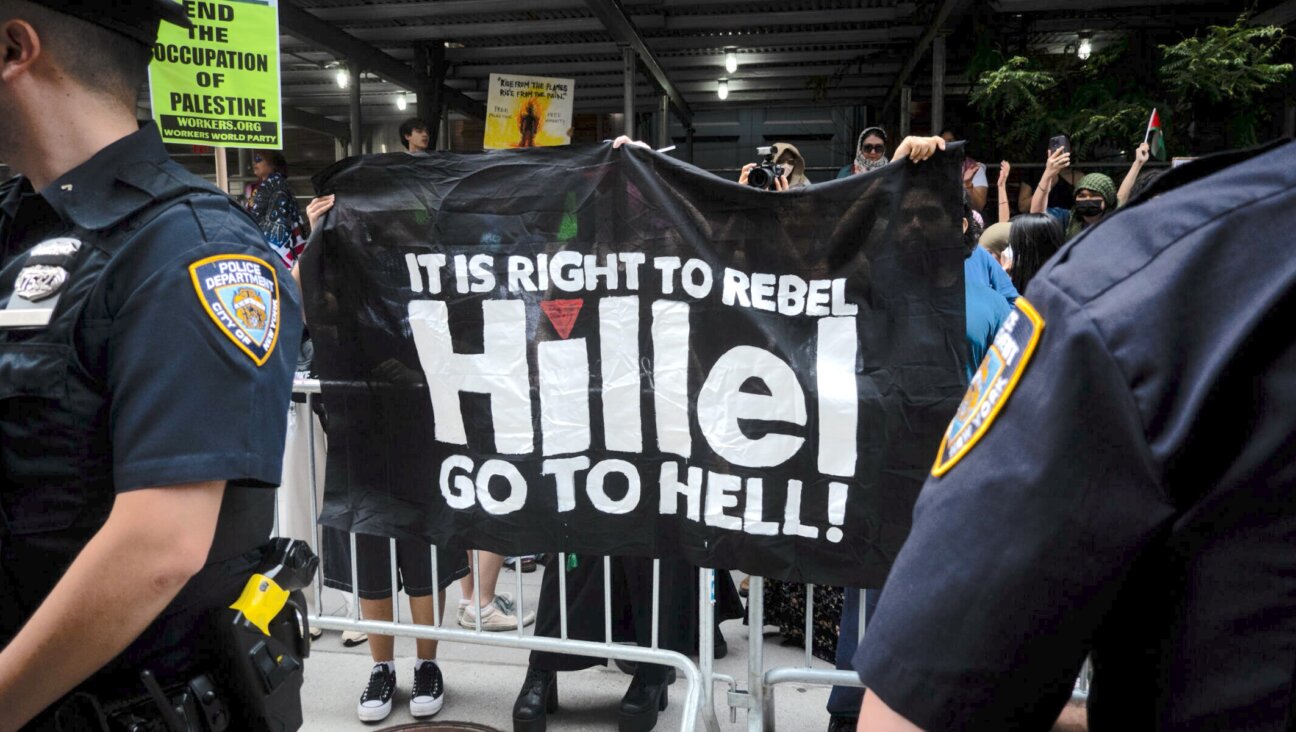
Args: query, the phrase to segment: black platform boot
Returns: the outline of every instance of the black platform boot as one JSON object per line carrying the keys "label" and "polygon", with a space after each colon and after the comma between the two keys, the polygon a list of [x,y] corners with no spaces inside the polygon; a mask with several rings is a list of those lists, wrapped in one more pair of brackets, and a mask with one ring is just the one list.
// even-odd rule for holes
{"label": "black platform boot", "polygon": [[640,664],[621,702],[619,710],[619,732],[647,732],[655,727],[659,712],[665,710],[668,704],[667,687],[673,680],[672,668],[652,664]]}
{"label": "black platform boot", "polygon": [[557,672],[537,669],[529,666],[524,683],[513,708],[513,732],[542,732],[546,729],[547,713],[555,713],[558,707],[557,694]]}

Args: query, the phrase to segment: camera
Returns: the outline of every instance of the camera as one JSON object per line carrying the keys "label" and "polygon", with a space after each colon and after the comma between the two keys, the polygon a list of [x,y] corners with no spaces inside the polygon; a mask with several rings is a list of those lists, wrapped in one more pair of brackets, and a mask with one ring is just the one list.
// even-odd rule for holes
{"label": "camera", "polygon": [[773,188],[775,179],[785,174],[786,166],[774,163],[774,155],[772,146],[757,147],[757,152],[762,158],[758,165],[749,172],[747,181],[748,185],[764,190],[769,190]]}

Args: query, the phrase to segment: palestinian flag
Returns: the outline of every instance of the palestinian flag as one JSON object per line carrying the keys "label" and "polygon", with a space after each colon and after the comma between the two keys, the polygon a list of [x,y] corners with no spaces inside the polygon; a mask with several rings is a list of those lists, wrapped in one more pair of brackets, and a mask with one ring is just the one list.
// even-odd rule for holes
{"label": "palestinian flag", "polygon": [[1152,112],[1145,137],[1145,141],[1149,144],[1151,156],[1158,160],[1165,161],[1167,157],[1163,134],[1162,125],[1158,114],[1155,107]]}

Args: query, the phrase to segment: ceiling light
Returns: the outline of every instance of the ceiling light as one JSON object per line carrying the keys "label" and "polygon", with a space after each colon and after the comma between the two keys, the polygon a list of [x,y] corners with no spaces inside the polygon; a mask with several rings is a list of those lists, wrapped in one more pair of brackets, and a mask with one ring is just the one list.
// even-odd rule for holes
{"label": "ceiling light", "polygon": [[735,73],[738,68],[738,60],[735,51],[730,50],[725,53],[725,67],[728,73]]}
{"label": "ceiling light", "polygon": [[725,78],[718,82],[717,94],[720,100],[726,100],[729,94],[728,82]]}
{"label": "ceiling light", "polygon": [[405,111],[408,106],[408,101],[405,93],[401,93],[396,96],[395,104],[398,111]]}
{"label": "ceiling light", "polygon": [[350,76],[348,70],[340,67],[336,73],[336,84],[342,89],[347,89],[350,84]]}
{"label": "ceiling light", "polygon": [[1082,60],[1086,60],[1091,56],[1092,50],[1092,46],[1090,38],[1086,36],[1081,36],[1077,52],[1077,56]]}

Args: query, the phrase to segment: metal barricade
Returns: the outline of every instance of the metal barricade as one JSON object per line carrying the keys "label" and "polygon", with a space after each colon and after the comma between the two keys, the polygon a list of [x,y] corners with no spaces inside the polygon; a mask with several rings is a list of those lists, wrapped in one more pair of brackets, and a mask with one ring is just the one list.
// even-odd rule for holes
{"label": "metal barricade", "polygon": [[[813,653],[814,585],[805,585],[806,595],[804,665],[764,668],[764,578],[752,576],[749,581],[748,604],[749,643],[747,690],[729,694],[729,704],[732,710],[747,709],[747,729],[751,732],[774,729],[775,711],[774,688],[779,685],[798,683],[832,686],[863,687],[858,676],[851,670],[831,670],[812,667]],[[866,615],[865,590],[847,590],[859,592],[859,613],[858,618],[859,642],[863,644]]]}
{"label": "metal barricade", "polygon": [[[804,665],[764,668],[764,578],[752,576],[749,583],[748,615],[749,631],[748,686],[746,691],[730,692],[729,703],[732,710],[747,708],[748,732],[763,732],[774,729],[775,712],[774,689],[779,685],[795,683],[864,688],[858,676],[853,670],[832,670],[812,667],[813,652],[814,585],[805,585],[806,595]],[[1075,684],[1072,699],[1073,703],[1083,703],[1087,699],[1092,672],[1091,664],[1087,659]],[[846,588],[844,592],[858,592],[858,645],[864,644],[867,613],[865,589]]]}
{"label": "metal barricade", "polygon": [[[652,635],[649,647],[621,644],[613,641],[611,606],[612,602],[611,557],[603,557],[604,642],[575,640],[568,636],[567,554],[558,554],[560,623],[559,638],[527,636],[520,621],[514,632],[491,632],[481,629],[481,593],[476,593],[476,624],[472,630],[443,628],[439,603],[433,602],[434,623],[430,626],[401,621],[398,592],[392,592],[392,621],[366,620],[359,618],[359,585],[355,534],[350,534],[351,601],[348,618],[323,614],[323,572],[316,575],[313,589],[316,611],[309,617],[312,627],[511,648],[521,651],[553,652],[641,663],[654,663],[674,667],[688,684],[679,728],[683,732],[701,727],[709,732],[719,732],[714,695],[715,683],[728,685],[726,701],[733,723],[739,709],[746,709],[748,732],[773,731],[775,716],[774,691],[777,686],[794,683],[833,686],[863,687],[852,670],[813,668],[814,585],[806,585],[805,656],[804,665],[764,668],[764,577],[752,576],[749,583],[747,689],[740,689],[737,679],[714,671],[716,569],[698,569],[698,663],[681,653],[659,648],[660,610],[660,560],[653,560]],[[323,547],[322,532],[313,519],[319,515],[315,419],[307,419],[309,455],[309,503],[314,547]],[[306,396],[308,415],[321,388],[318,380],[297,380],[293,391]],[[864,590],[845,590],[859,593],[858,630],[860,643],[864,643],[867,609]],[[1082,702],[1087,695],[1090,668],[1087,661],[1072,699]],[[525,604],[522,572],[515,572],[515,596],[520,620]],[[431,547],[432,585],[440,587],[437,548]],[[397,587],[396,540],[390,539],[392,587]],[[473,550],[471,571],[476,584],[479,566],[479,551]],[[280,518],[276,512],[275,533],[279,533]]]}
{"label": "metal barricade", "polygon": [[[560,621],[559,638],[526,636],[521,621],[515,632],[491,632],[481,629],[481,592],[476,593],[476,627],[470,630],[442,628],[440,604],[433,601],[434,624],[430,626],[401,621],[397,583],[396,539],[390,540],[392,583],[392,621],[360,619],[359,586],[355,533],[350,536],[351,582],[351,603],[348,618],[323,614],[323,571],[316,574],[313,590],[316,611],[309,617],[310,626],[328,630],[349,631],[511,648],[521,651],[553,652],[641,663],[652,663],[674,667],[687,685],[680,726],[681,732],[695,729],[698,723],[709,732],[718,732],[719,724],[714,711],[712,684],[717,679],[737,686],[732,678],[714,675],[714,570],[699,569],[699,665],[680,652],[659,648],[660,604],[660,560],[653,559],[652,636],[649,648],[613,642],[611,557],[603,557],[604,607],[604,642],[576,640],[568,637],[567,574],[567,554],[558,554]],[[313,528],[313,543],[317,550],[323,546],[322,530],[313,518],[319,517],[315,418],[307,418],[309,454],[309,506]],[[297,379],[293,392],[306,395],[308,416],[321,389],[319,380]],[[516,604],[520,621],[524,600],[522,572],[515,572]],[[437,550],[431,546],[432,586],[440,587]],[[473,550],[471,571],[476,583],[479,566],[479,551]],[[281,521],[276,510],[274,529],[278,535]]]}

